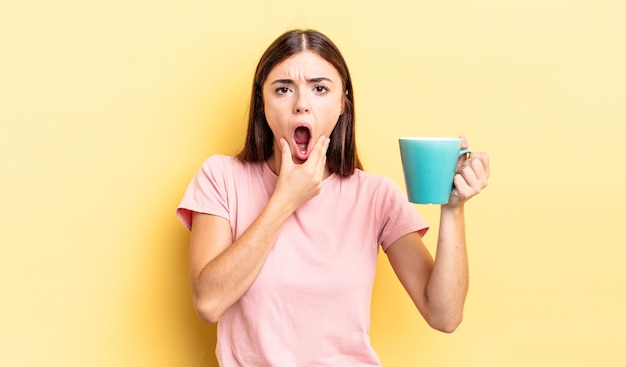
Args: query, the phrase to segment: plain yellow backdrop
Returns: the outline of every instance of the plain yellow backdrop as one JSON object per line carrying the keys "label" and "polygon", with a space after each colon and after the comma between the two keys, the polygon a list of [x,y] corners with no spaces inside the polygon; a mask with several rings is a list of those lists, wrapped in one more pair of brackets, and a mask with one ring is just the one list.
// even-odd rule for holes
{"label": "plain yellow backdrop", "polygon": [[[186,262],[188,235],[173,213],[190,179],[205,158],[215,153],[232,154],[241,147],[252,75],[259,56],[273,39],[289,28],[315,28],[329,35],[341,48],[354,76],[357,113],[357,141],[366,170],[388,176],[403,186],[397,138],[406,135],[467,136],[471,147],[491,154],[492,176],[488,189],[467,205],[471,282],[464,322],[451,336],[430,330],[412,305],[381,253],[372,309],[372,341],[385,366],[626,366],[626,272],[624,143],[626,139],[626,6],[619,0],[440,1],[233,1],[115,0],[1,1],[0,6],[0,293],[0,366],[214,366],[215,327],[199,321],[191,305]],[[438,207],[416,206],[434,227],[426,239],[430,247],[435,243]]]}

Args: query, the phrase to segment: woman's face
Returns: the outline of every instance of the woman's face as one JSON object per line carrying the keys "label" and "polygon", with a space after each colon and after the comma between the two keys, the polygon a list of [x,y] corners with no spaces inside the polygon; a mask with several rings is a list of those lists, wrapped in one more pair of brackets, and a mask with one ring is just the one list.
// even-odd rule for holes
{"label": "woman's face", "polygon": [[321,135],[329,137],[343,111],[344,101],[343,83],[337,70],[329,63],[315,52],[309,51],[304,51],[295,54],[275,66],[270,72],[263,85],[263,99],[265,116],[274,136],[274,152],[280,152],[278,144],[280,138],[285,138],[291,147],[292,158],[295,163],[302,163],[308,158],[314,144]]}

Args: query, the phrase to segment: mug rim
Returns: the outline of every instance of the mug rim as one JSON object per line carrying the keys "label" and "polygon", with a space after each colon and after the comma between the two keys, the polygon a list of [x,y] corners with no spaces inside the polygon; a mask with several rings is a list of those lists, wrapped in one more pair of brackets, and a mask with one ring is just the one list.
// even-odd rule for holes
{"label": "mug rim", "polygon": [[405,136],[403,137],[399,137],[399,140],[416,140],[437,141],[454,141],[461,140],[461,138],[445,137],[436,137],[432,136],[422,137],[415,137]]}

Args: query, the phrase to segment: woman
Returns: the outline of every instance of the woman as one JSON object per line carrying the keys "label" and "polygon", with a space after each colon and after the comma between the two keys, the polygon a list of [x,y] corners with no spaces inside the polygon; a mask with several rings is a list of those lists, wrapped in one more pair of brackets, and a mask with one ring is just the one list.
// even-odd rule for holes
{"label": "woman", "polygon": [[379,244],[385,252],[396,274],[425,320],[435,329],[450,333],[460,324],[468,285],[468,269],[464,233],[464,203],[486,186],[489,173],[488,155],[474,152],[469,159],[461,158],[449,203],[441,207],[441,221],[435,261],[421,240],[428,227],[400,188],[389,179],[362,171],[355,147],[353,90],[349,71],[339,50],[326,36],[313,30],[294,30],[281,35],[266,51],[259,62],[254,79],[247,136],[243,150],[235,157],[217,155],[206,160],[191,183],[177,211],[178,216],[191,232],[190,269],[194,303],[199,315],[208,322],[218,322],[217,358],[221,366],[377,366],[381,363],[371,347],[368,333],[371,295]]}

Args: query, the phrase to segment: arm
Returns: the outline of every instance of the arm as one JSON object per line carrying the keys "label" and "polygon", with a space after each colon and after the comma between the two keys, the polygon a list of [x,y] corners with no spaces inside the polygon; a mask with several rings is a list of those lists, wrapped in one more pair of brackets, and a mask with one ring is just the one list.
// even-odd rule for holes
{"label": "arm", "polygon": [[[434,261],[418,234],[414,232],[404,236],[399,239],[387,249],[387,255],[396,274],[417,308],[429,325],[435,329],[445,332],[453,332],[462,320],[464,303],[468,287],[468,265],[462,226],[455,223],[463,223],[456,220],[458,213],[442,214],[442,223]],[[456,228],[451,231],[445,229],[444,222]]]}
{"label": "arm", "polygon": [[473,153],[471,158],[460,160],[455,179],[455,186],[449,202],[441,207],[440,225],[437,244],[436,256],[434,261],[417,233],[411,233],[399,239],[387,249],[387,254],[394,270],[416,306],[425,319],[433,328],[445,332],[453,332],[462,321],[464,304],[468,288],[468,263],[465,236],[464,203],[486,187],[489,174],[489,161],[486,153]]}
{"label": "arm", "polygon": [[325,164],[325,155],[329,140],[323,137],[317,141],[310,159],[302,165],[293,165],[290,149],[287,143],[281,141],[282,157],[281,172],[274,192],[267,205],[252,224],[238,239],[233,242],[230,224],[225,218],[206,214],[194,213],[192,223],[189,260],[193,299],[196,310],[203,319],[212,323],[216,322],[223,313],[245,293],[255,280],[274,244],[287,218],[302,204],[318,194],[321,187]]}

